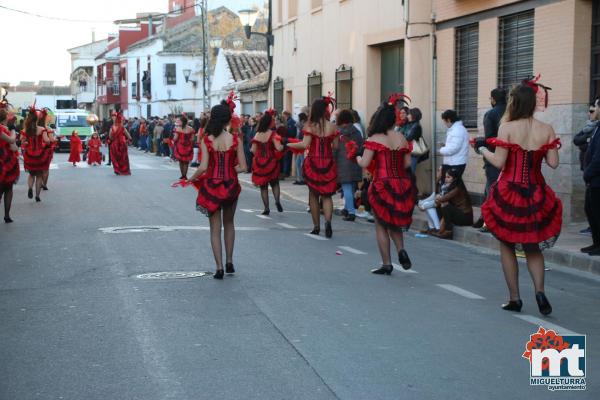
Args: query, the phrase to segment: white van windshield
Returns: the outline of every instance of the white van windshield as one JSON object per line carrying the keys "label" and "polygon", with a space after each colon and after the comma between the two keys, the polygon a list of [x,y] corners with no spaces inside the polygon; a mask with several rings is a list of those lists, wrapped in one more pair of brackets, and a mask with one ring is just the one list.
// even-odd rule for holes
{"label": "white van windshield", "polygon": [[82,127],[87,126],[86,117],[81,115],[58,115],[57,120],[57,125],[60,127]]}

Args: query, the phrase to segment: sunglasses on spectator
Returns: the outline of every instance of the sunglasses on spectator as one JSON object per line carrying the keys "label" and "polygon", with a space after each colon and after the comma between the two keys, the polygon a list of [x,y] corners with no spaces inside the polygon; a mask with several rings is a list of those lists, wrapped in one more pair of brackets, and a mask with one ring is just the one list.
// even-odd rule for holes
{"label": "sunglasses on spectator", "polygon": [[594,113],[595,111],[595,109],[589,109],[589,113]]}

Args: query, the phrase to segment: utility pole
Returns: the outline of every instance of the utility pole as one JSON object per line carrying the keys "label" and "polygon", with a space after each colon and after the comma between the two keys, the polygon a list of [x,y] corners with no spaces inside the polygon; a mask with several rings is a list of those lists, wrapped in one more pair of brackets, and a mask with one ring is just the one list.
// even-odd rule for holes
{"label": "utility pole", "polygon": [[210,106],[210,100],[208,96],[208,91],[210,88],[210,81],[207,75],[210,71],[209,65],[207,66],[209,58],[208,56],[209,42],[209,31],[207,5],[207,0],[199,0],[201,8],[202,16],[202,37],[203,47],[202,51],[203,61],[203,103],[204,111],[209,110]]}

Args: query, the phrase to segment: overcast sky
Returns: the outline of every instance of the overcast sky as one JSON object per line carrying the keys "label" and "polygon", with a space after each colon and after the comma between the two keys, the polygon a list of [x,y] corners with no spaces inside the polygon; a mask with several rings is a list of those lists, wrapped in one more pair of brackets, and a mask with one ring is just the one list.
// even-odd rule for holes
{"label": "overcast sky", "polygon": [[[96,31],[96,40],[105,39],[108,33],[117,31],[116,26],[109,22],[120,19],[134,18],[137,12],[168,12],[168,0],[33,0],[29,1],[17,0],[1,0],[0,6],[11,8],[45,16],[69,19],[103,21],[107,22],[73,22],[52,20],[18,13],[0,8],[0,18],[4,35],[2,54],[0,65],[0,82],[9,82],[13,84],[23,81],[53,80],[57,84],[65,85],[69,83],[70,65],[70,56],[67,49],[90,42],[92,38],[92,31]],[[259,2],[255,0],[208,0],[209,9],[226,6],[235,11],[248,7]]]}

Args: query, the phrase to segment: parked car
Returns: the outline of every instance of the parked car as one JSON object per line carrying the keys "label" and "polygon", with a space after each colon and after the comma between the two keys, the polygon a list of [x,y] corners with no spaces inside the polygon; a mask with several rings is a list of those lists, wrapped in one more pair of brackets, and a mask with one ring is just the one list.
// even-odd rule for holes
{"label": "parked car", "polygon": [[56,147],[56,151],[70,151],[70,138],[73,130],[77,130],[84,149],[87,148],[87,142],[92,134],[92,129],[86,121],[89,114],[87,111],[73,109],[75,110],[58,110],[55,114],[56,136],[60,137],[58,146]]}

